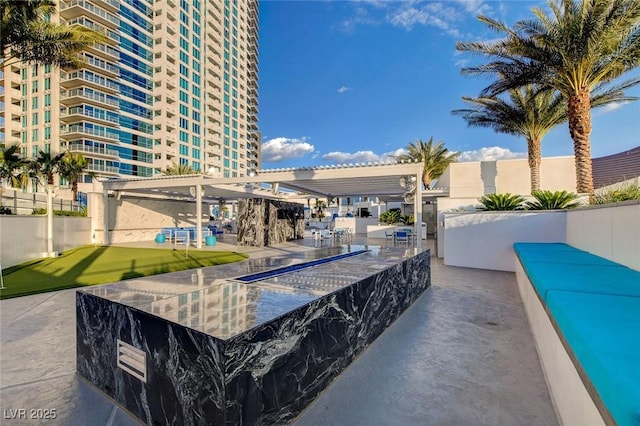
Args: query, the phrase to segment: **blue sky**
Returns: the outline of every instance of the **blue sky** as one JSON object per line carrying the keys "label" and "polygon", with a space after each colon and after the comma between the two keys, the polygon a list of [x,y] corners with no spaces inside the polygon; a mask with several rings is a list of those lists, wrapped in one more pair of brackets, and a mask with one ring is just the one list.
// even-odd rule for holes
{"label": "blue sky", "polygon": [[[530,11],[533,6],[545,6],[546,2],[469,0],[433,1],[294,1],[260,0],[259,67],[259,127],[262,134],[262,168],[295,167],[351,163],[383,160],[418,139],[443,141],[450,150],[463,153],[461,160],[473,160],[526,157],[526,143],[524,139],[496,133],[489,129],[469,127],[462,118],[451,114],[452,109],[465,108],[461,96],[476,96],[491,80],[461,75],[460,69],[478,58],[455,51],[455,41],[489,40],[497,36],[475,20],[479,13],[510,23],[533,16]],[[640,101],[592,110],[593,129],[591,140],[593,158],[614,154],[640,145]],[[549,132],[542,143],[542,156],[573,155],[573,145],[565,124]],[[628,94],[640,97],[640,88],[635,87]]]}

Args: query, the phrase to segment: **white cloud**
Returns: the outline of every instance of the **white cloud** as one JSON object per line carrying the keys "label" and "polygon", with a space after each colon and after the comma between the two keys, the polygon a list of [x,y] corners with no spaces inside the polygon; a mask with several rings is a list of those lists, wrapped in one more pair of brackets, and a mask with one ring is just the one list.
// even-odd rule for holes
{"label": "white cloud", "polygon": [[462,162],[475,161],[489,161],[511,159],[524,158],[528,157],[526,152],[513,152],[506,148],[495,146],[493,147],[484,147],[477,150],[465,151],[462,152],[458,160]]}
{"label": "white cloud", "polygon": [[354,1],[353,16],[341,23],[342,29],[352,33],[358,25],[377,25],[383,22],[409,30],[418,25],[435,27],[455,38],[464,38],[463,33],[466,20],[473,19],[480,14],[490,16],[494,14],[494,10],[489,1],[485,0],[458,0],[421,2],[413,1]]}
{"label": "white cloud", "polygon": [[262,161],[268,163],[275,163],[287,160],[300,158],[315,151],[314,146],[306,141],[307,137],[297,138],[278,137],[268,140],[262,144]]}
{"label": "white cloud", "polygon": [[342,86],[336,90],[338,91],[337,92],[341,94],[346,92],[349,91],[354,90],[350,87],[344,86]]}
{"label": "white cloud", "polygon": [[359,151],[352,153],[336,151],[328,153],[322,156],[323,160],[337,164],[350,163],[384,162],[391,160],[397,156],[402,154],[406,154],[406,150],[402,148],[393,151],[381,154],[377,154],[372,151]]}

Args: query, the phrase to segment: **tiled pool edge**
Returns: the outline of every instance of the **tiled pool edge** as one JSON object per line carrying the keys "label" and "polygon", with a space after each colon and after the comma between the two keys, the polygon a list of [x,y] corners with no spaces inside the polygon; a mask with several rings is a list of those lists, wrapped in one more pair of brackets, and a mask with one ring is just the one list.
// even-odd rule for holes
{"label": "tiled pool edge", "polygon": [[[77,318],[77,372],[134,415],[146,423],[175,424],[281,424],[292,419],[305,407],[363,350],[377,337],[430,286],[430,251],[424,251],[386,269],[230,339],[222,340],[123,305],[80,292],[76,296]],[[144,351],[147,359],[147,382],[143,383],[116,366],[117,339]]]}

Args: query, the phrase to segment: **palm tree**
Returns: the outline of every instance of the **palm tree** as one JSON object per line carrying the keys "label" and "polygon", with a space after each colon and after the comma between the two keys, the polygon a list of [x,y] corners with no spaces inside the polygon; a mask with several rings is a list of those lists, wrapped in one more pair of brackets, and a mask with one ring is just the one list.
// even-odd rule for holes
{"label": "palm tree", "polygon": [[40,151],[35,159],[31,161],[30,167],[33,174],[37,179],[44,179],[44,184],[51,186],[55,185],[55,175],[60,171],[65,153],[53,155],[50,152]]}
{"label": "palm tree", "polygon": [[[86,173],[89,162],[81,153],[74,153],[67,151],[63,157],[59,169],[60,176],[68,181],[72,183],[73,200],[78,201],[78,181],[81,176]],[[91,172],[88,174],[92,176],[95,174]]]}
{"label": "palm tree", "polygon": [[0,58],[6,66],[12,62],[25,62],[35,64],[45,64],[63,67],[78,67],[84,63],[79,53],[86,48],[97,42],[102,43],[106,42],[107,37],[93,30],[82,26],[50,23],[48,19],[56,10],[56,1],[50,0],[0,0]]}
{"label": "palm tree", "polygon": [[427,143],[419,139],[414,143],[409,144],[407,147],[408,154],[401,155],[396,158],[401,161],[405,160],[422,161],[424,166],[422,174],[422,180],[423,184],[426,189],[430,188],[431,181],[440,177],[451,163],[456,161],[460,154],[450,152],[444,145],[442,141],[435,143],[432,136]]}
{"label": "palm tree", "polygon": [[[592,129],[590,93],[595,89],[601,89],[614,82],[620,77],[640,65],[640,0],[564,0],[560,2],[548,1],[552,16],[547,16],[541,8],[532,9],[536,19],[517,21],[511,29],[504,24],[482,15],[479,20],[495,31],[505,34],[505,38],[490,42],[460,42],[455,46],[458,50],[475,52],[491,58],[492,62],[480,66],[465,68],[462,73],[477,75],[492,74],[499,78],[482,91],[482,96],[493,96],[511,89],[534,83],[541,87],[558,90],[566,99],[569,130],[574,146],[578,192],[593,194],[593,185],[590,146],[590,134]],[[615,90],[623,90],[640,83],[640,77],[634,77],[617,85]]]}
{"label": "palm tree", "polygon": [[28,176],[22,172],[24,164],[24,160],[20,157],[20,147],[17,145],[13,145],[8,147],[0,146],[0,207],[2,204],[2,198],[5,182],[14,187],[23,187],[28,181]]}
{"label": "palm tree", "polygon": [[178,164],[174,163],[164,171],[164,175],[172,176],[181,175],[187,175],[198,174],[198,172],[188,165],[184,164]]}
{"label": "palm tree", "polygon": [[[495,96],[474,98],[468,97],[461,98],[472,107],[452,111],[453,114],[462,116],[470,126],[488,127],[497,132],[521,136],[526,139],[528,150],[528,161],[531,172],[531,191],[540,190],[541,142],[545,135],[554,127],[567,121],[567,111],[565,99],[559,92],[547,90],[542,92],[535,85],[528,85],[522,88],[508,90],[510,101]],[[625,97],[621,91],[609,91],[599,94],[593,94],[591,101],[592,108],[616,102],[630,100],[635,98]]]}

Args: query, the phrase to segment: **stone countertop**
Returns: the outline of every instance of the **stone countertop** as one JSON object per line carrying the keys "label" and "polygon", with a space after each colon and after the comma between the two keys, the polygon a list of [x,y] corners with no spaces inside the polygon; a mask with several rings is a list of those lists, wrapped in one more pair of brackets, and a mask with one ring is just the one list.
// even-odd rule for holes
{"label": "stone countertop", "polygon": [[[221,339],[227,339],[273,319],[344,287],[359,281],[418,253],[416,248],[381,248],[377,246],[345,245],[301,253],[297,256],[277,257],[254,259],[228,264],[134,279],[78,290],[85,293],[126,305]],[[359,250],[367,250],[365,253],[283,274],[247,284],[232,278]]]}

